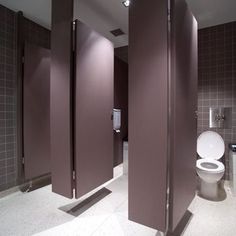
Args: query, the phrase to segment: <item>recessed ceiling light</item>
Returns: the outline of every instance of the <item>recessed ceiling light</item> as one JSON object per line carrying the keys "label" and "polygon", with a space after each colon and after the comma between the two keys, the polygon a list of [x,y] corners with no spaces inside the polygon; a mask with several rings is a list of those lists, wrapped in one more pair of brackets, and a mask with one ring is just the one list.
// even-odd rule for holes
{"label": "recessed ceiling light", "polygon": [[129,7],[130,5],[130,0],[126,0],[121,3],[126,7]]}

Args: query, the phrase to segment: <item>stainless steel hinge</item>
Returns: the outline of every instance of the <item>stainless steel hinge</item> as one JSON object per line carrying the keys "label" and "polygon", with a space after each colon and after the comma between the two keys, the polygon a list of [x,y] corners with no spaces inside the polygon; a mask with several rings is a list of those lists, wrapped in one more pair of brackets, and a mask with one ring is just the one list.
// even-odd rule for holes
{"label": "stainless steel hinge", "polygon": [[72,179],[75,180],[76,176],[76,174],[74,170],[72,173]]}
{"label": "stainless steel hinge", "polygon": [[75,36],[76,30],[76,23],[77,22],[73,21],[72,28],[72,49],[74,53],[75,51],[75,40],[76,34]]}
{"label": "stainless steel hinge", "polygon": [[73,31],[75,31],[76,23],[77,22],[73,21],[73,29],[72,27]]}
{"label": "stainless steel hinge", "polygon": [[25,62],[25,57],[23,55],[22,60],[22,64],[26,63]]}
{"label": "stainless steel hinge", "polygon": [[23,166],[25,163],[25,159],[26,158],[22,157],[22,162]]}
{"label": "stainless steel hinge", "polygon": [[168,9],[168,22],[171,22],[171,11],[172,10]]}

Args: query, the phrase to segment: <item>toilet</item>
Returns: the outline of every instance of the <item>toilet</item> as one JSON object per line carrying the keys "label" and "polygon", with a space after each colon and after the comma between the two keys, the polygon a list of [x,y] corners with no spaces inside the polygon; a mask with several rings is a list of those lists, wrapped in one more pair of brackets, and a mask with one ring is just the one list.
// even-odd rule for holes
{"label": "toilet", "polygon": [[218,181],[222,179],[225,171],[225,167],[223,163],[219,161],[223,156],[225,152],[225,144],[223,139],[218,133],[211,131],[206,131],[199,136],[197,140],[197,153],[201,159],[197,160],[196,165],[197,173],[201,180],[200,187],[200,195],[208,199],[214,199],[218,197]]}

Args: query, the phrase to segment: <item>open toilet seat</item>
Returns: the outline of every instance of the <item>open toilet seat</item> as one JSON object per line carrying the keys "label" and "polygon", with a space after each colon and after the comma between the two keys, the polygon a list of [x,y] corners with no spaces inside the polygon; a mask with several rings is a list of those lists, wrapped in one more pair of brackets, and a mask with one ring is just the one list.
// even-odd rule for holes
{"label": "open toilet seat", "polygon": [[225,167],[223,163],[219,161],[210,159],[208,159],[204,158],[206,159],[201,159],[197,160],[196,167],[197,165],[197,168],[203,171],[206,171],[210,173],[220,173],[225,171]]}
{"label": "open toilet seat", "polygon": [[224,164],[217,160],[220,160],[224,154],[225,150],[225,144],[223,139],[218,133],[211,131],[205,131],[198,137],[197,144],[197,153],[201,159],[196,161],[196,169],[197,173],[200,178],[200,187],[199,194],[207,199],[217,199],[218,195],[218,181],[220,181],[224,175],[225,169]]}

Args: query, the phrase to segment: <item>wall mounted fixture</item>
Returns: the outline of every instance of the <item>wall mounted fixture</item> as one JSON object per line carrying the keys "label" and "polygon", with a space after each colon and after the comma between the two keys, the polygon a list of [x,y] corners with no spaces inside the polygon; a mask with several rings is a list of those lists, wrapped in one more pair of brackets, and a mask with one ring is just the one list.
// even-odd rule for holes
{"label": "wall mounted fixture", "polygon": [[123,1],[122,3],[125,7],[129,7],[130,5],[130,0],[125,0],[127,1]]}
{"label": "wall mounted fixture", "polygon": [[223,128],[228,129],[226,128],[231,128],[232,122],[232,108],[224,107],[220,107],[212,108],[211,106],[209,114],[209,124],[210,128]]}
{"label": "wall mounted fixture", "polygon": [[121,125],[121,110],[119,109],[113,109],[113,129],[116,133],[120,133]]}

